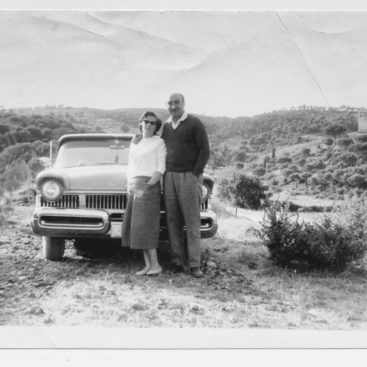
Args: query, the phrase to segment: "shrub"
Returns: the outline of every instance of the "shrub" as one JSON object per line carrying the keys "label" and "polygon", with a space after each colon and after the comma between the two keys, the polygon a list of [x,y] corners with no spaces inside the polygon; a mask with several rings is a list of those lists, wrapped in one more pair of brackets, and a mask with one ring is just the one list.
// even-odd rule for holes
{"label": "shrub", "polygon": [[247,157],[247,155],[245,151],[240,151],[234,154],[236,155],[234,156],[235,160],[241,162],[245,162]]}
{"label": "shrub", "polygon": [[354,143],[353,139],[349,138],[340,138],[337,142],[338,145],[343,147],[347,147],[353,144]]}
{"label": "shrub", "polygon": [[324,143],[329,146],[333,145],[334,141],[335,140],[331,137],[327,137],[326,139],[325,137]]}
{"label": "shrub", "polygon": [[331,164],[338,167],[345,168],[352,166],[355,166],[357,163],[358,157],[356,154],[352,153],[344,153],[337,157],[333,158]]}
{"label": "shrub", "polygon": [[354,261],[362,259],[366,251],[366,247],[365,242],[367,238],[366,223],[367,214],[361,210],[354,221],[346,224],[331,220],[330,217],[325,216],[320,223],[311,223],[299,222],[298,218],[291,218],[287,207],[283,209],[278,205],[275,204],[266,209],[260,233],[260,236],[264,244],[269,250],[271,260],[280,266],[293,268],[327,270],[339,272],[344,270],[348,264]]}
{"label": "shrub", "polygon": [[322,169],[326,167],[325,163],[323,161],[319,160],[312,160],[304,165],[303,169],[308,172],[312,172],[317,170],[317,171]]}
{"label": "shrub", "polygon": [[284,171],[283,175],[286,177],[288,177],[294,173],[296,173],[296,170],[290,169],[289,167],[285,170]]}
{"label": "shrub", "polygon": [[330,151],[327,151],[325,154],[325,159],[326,161],[330,159],[333,155],[334,154]]}
{"label": "shrub", "polygon": [[334,123],[336,124],[331,124],[324,130],[324,134],[329,135],[335,138],[341,135],[345,134],[345,133],[347,130],[348,129],[344,126],[338,123]]}
{"label": "shrub", "polygon": [[355,152],[360,154],[364,156],[367,156],[367,142],[361,142],[363,143],[358,143],[351,145],[348,147],[348,151]]}
{"label": "shrub", "polygon": [[362,134],[364,135],[358,135],[356,138],[357,141],[362,142],[367,142],[367,134]]}
{"label": "shrub", "polygon": [[42,161],[35,157],[34,156],[27,164],[33,178],[35,178],[39,172],[40,172],[45,169],[45,166]]}
{"label": "shrub", "polygon": [[343,169],[338,169],[334,171],[333,176],[333,178],[332,176],[334,182],[339,182],[342,178],[345,172]]}
{"label": "shrub", "polygon": [[257,176],[262,176],[266,173],[266,169],[262,167],[258,168],[254,170],[253,169],[253,173]]}
{"label": "shrub", "polygon": [[307,162],[306,158],[298,158],[296,161],[297,164],[301,167],[303,167],[306,163]]}
{"label": "shrub", "polygon": [[0,125],[0,134],[4,134],[10,131],[10,130],[9,126],[4,124],[5,125]]}
{"label": "shrub", "polygon": [[288,157],[279,157],[277,161],[277,163],[288,163],[292,162],[292,158]]}
{"label": "shrub", "polygon": [[312,176],[307,179],[307,183],[312,186],[315,186],[319,184],[319,180],[316,176]]}
{"label": "shrub", "polygon": [[332,181],[333,177],[333,174],[329,172],[327,174],[326,172],[323,178],[323,179],[328,181]]}
{"label": "shrub", "polygon": [[298,173],[292,173],[291,175],[290,173],[289,180],[292,182],[297,182],[301,179],[300,178]]}
{"label": "shrub", "polygon": [[262,200],[266,199],[265,191],[267,187],[263,185],[257,177],[246,175],[239,172],[235,172],[230,179],[225,178],[219,182],[218,187],[218,196],[224,199],[228,199],[235,205],[242,208],[258,209],[261,205]]}
{"label": "shrub", "polygon": [[365,175],[362,175],[357,173],[349,177],[348,177],[347,181],[350,186],[354,187],[363,188],[363,189],[367,188],[367,180]]}
{"label": "shrub", "polygon": [[31,176],[30,170],[24,160],[20,159],[7,166],[3,173],[0,177],[0,186],[8,191],[13,191],[19,189],[23,183],[25,183]]}
{"label": "shrub", "polygon": [[307,181],[307,179],[312,176],[312,174],[308,172],[304,172],[299,175],[300,179],[300,183],[308,182]]}

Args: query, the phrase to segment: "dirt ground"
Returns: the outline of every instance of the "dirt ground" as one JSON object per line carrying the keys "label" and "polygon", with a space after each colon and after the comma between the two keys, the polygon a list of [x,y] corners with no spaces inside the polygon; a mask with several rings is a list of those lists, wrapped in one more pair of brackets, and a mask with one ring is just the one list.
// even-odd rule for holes
{"label": "dirt ground", "polygon": [[158,252],[165,272],[157,277],[140,277],[133,275],[143,264],[142,253],[114,247],[93,257],[78,256],[71,242],[67,246],[64,259],[60,262],[48,262],[41,257],[41,239],[33,234],[29,222],[32,212],[32,206],[15,206],[0,234],[0,325],[67,326],[170,327],[255,328],[339,330],[367,328],[367,273],[365,268],[353,269],[339,275],[321,273],[301,274],[276,268],[267,258],[267,251],[255,236],[262,213],[242,212],[237,218],[231,217],[219,219],[219,230],[216,237],[202,241],[203,247],[202,265],[205,275],[203,279],[195,279],[187,274],[173,274],[168,271],[169,252],[167,244],[162,244]]}

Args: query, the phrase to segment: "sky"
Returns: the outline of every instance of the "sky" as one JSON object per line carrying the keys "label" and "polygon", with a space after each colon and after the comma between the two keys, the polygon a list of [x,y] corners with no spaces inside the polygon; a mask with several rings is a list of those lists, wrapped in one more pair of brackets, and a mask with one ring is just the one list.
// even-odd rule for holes
{"label": "sky", "polygon": [[332,11],[295,12],[279,11],[184,11],[11,11],[1,10],[0,15],[0,106],[7,108],[59,105],[110,109],[135,107],[148,108],[165,108],[169,95],[175,91],[185,94],[187,111],[215,116],[249,116],[278,109],[308,105],[327,106],[366,106],[367,84],[367,12],[361,11],[336,12]]}

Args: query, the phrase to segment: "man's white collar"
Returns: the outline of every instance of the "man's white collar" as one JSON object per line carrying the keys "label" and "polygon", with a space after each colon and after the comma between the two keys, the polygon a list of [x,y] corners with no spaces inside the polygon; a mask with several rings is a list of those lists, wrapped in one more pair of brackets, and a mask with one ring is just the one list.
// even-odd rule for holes
{"label": "man's white collar", "polygon": [[172,120],[172,116],[171,115],[167,121],[168,122],[173,123],[177,125],[179,123],[183,121],[188,117],[188,113],[185,111],[181,117],[175,122]]}

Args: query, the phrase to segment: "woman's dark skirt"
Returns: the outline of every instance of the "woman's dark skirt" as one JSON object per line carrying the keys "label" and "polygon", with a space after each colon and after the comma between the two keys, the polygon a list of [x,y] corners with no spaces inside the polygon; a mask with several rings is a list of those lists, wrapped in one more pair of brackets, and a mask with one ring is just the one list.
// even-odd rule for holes
{"label": "woman's dark skirt", "polygon": [[160,202],[161,192],[160,181],[154,185],[148,185],[147,182],[151,178],[146,176],[138,176],[130,180],[128,191],[128,200],[122,225],[122,246],[126,246],[135,249],[140,249],[144,250],[153,249],[158,248],[160,223]]}

